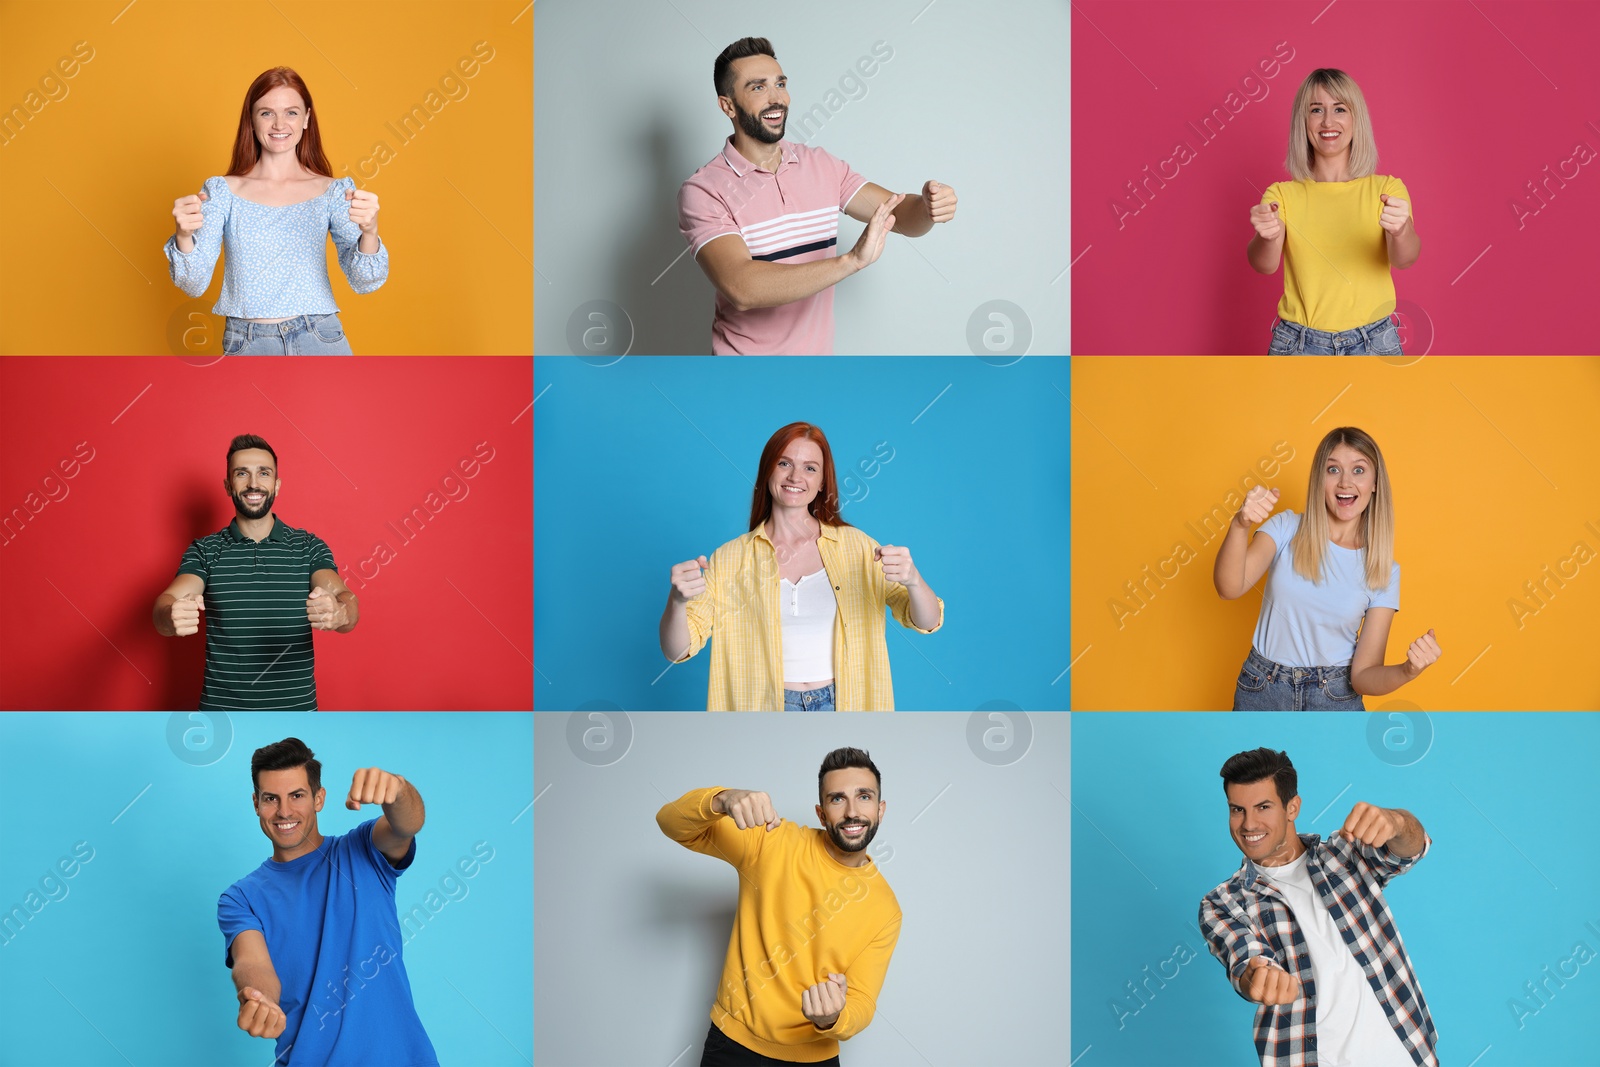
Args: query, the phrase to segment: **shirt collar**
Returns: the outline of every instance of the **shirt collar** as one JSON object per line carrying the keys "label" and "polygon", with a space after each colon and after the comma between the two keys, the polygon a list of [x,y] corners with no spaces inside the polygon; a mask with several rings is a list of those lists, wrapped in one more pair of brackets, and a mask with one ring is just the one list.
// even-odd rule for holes
{"label": "shirt collar", "polygon": [[[1259,867],[1246,857],[1240,870],[1244,880],[1243,884],[1246,889],[1253,889],[1258,881],[1268,879],[1268,872],[1278,868],[1265,868]],[[1305,855],[1309,869],[1311,858],[1320,840],[1320,835],[1314,834],[1297,834],[1305,848]]]}
{"label": "shirt collar", "polygon": [[[723,158],[736,175],[742,178],[752,171],[762,171],[755,164],[745,158],[734,146],[731,134],[725,142]],[[782,154],[780,165],[798,162],[798,154],[795,145],[786,139],[781,139],[778,143]]]}
{"label": "shirt collar", "polygon": [[[256,543],[251,539],[244,536],[238,527],[237,515],[229,524],[225,531],[234,542],[241,542]],[[264,540],[271,541],[282,541],[287,538],[282,532],[284,525],[273,512],[273,524],[268,535]]]}
{"label": "shirt collar", "polygon": [[[840,537],[838,528],[824,522],[820,524],[820,536],[824,539],[835,542],[839,541]],[[771,545],[772,543],[767,527],[767,523],[765,520],[751,531],[752,535],[764,541]]]}

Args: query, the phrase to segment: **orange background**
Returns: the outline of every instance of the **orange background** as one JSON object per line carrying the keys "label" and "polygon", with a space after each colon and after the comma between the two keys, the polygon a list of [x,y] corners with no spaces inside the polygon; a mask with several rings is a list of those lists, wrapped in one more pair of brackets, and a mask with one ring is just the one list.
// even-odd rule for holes
{"label": "orange background", "polygon": [[[278,64],[296,68],[311,90],[331,168],[380,196],[379,233],[391,253],[391,276],[379,291],[358,297],[350,290],[328,242],[329,278],[357,354],[532,354],[532,12],[527,0],[475,0],[469,3],[137,0],[80,2],[8,2],[0,11],[0,352],[11,354],[101,354],[220,353],[221,318],[209,314],[222,284],[221,256],[206,297],[192,301],[172,284],[161,246],[174,229],[172,203],[227,170],[244,93],[257,74]],[[416,105],[427,121],[400,125]],[[456,65],[463,60],[478,62],[470,78]]]}
{"label": "orange background", "polygon": [[[1261,585],[1234,602],[1220,600],[1211,579],[1220,540],[1198,522],[1215,506],[1232,513],[1224,504],[1259,479],[1282,490],[1279,508],[1303,512],[1309,465],[1321,436],[1338,425],[1355,425],[1374,435],[1388,465],[1396,510],[1396,557],[1402,566],[1401,605],[1390,635],[1386,663],[1401,662],[1412,639],[1433,627],[1444,655],[1421,676],[1387,696],[1365,698],[1368,710],[1593,710],[1600,706],[1600,677],[1593,664],[1600,605],[1600,469],[1594,461],[1593,423],[1600,404],[1600,357],[1435,357],[1400,366],[1374,358],[1076,357],[1073,361],[1072,498],[1072,707],[1084,710],[1226,710],[1258,617]],[[1547,583],[1537,602],[1524,589],[1529,582]]]}

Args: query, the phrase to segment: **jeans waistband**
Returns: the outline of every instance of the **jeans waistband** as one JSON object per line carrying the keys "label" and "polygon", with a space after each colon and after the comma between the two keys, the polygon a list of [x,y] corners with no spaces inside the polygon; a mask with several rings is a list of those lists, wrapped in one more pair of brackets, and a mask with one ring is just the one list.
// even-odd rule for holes
{"label": "jeans waistband", "polygon": [[309,332],[317,322],[337,314],[333,313],[297,316],[278,323],[262,323],[230,316],[226,318],[225,329],[233,329],[245,334],[247,341],[257,336],[281,336],[286,337],[297,332]]}
{"label": "jeans waistband", "polygon": [[1278,319],[1278,323],[1292,331],[1298,340],[1307,342],[1318,347],[1335,347],[1341,344],[1352,344],[1358,340],[1369,347],[1372,345],[1371,334],[1391,321],[1391,317],[1387,316],[1371,323],[1347,330],[1334,332],[1314,329],[1288,320]]}
{"label": "jeans waistband", "polygon": [[1319,685],[1331,679],[1350,676],[1349,665],[1337,666],[1298,667],[1280,664],[1265,657],[1252,647],[1246,661],[1247,666],[1266,677],[1268,681],[1281,679],[1287,682],[1296,683],[1309,681]]}
{"label": "jeans waistband", "polygon": [[784,690],[785,703],[792,701],[799,703],[802,708],[806,709],[815,704],[833,703],[834,695],[834,683],[810,690]]}

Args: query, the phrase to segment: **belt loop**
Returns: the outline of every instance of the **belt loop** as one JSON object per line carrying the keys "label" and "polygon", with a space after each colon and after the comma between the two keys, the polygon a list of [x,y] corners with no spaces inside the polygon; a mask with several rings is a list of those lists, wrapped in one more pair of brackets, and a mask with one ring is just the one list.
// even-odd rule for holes
{"label": "belt loop", "polygon": [[253,341],[253,328],[256,323],[247,321],[246,324],[246,343]]}

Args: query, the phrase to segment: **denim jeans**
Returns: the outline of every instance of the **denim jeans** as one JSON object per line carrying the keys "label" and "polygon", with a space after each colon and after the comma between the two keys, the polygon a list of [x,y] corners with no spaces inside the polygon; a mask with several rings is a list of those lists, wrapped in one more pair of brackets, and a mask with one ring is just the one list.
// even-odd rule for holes
{"label": "denim jeans", "polygon": [[834,702],[834,685],[831,683],[820,688],[804,691],[784,689],[784,711],[821,712],[831,712],[836,710]]}
{"label": "denim jeans", "polygon": [[1361,696],[1351,688],[1349,667],[1292,667],[1274,663],[1252,648],[1243,665],[1237,682],[1233,711],[1366,711]]}
{"label": "denim jeans", "polygon": [[1398,329],[1390,317],[1356,328],[1338,332],[1317,330],[1280,319],[1275,323],[1268,355],[1298,354],[1303,355],[1403,355]]}
{"label": "denim jeans", "polygon": [[[713,1024],[709,1027],[699,1067],[791,1067],[792,1062],[768,1057],[746,1047],[728,1037]],[[840,1058],[836,1055],[826,1060],[813,1062],[809,1067],[840,1067]]]}
{"label": "denim jeans", "polygon": [[353,355],[338,314],[325,315],[303,315],[278,323],[261,323],[230,317],[226,319],[223,341],[224,355]]}

